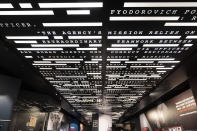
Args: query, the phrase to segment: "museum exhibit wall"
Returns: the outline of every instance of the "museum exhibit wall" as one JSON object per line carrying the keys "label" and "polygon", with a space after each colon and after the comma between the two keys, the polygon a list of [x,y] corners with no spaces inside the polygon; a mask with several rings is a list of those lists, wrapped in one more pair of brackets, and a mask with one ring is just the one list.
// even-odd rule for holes
{"label": "museum exhibit wall", "polygon": [[165,131],[163,130],[169,131],[173,130],[174,131],[197,131],[197,123],[196,125],[197,119],[197,111],[196,102],[193,94],[192,89],[189,89],[187,90],[176,96],[175,96],[169,100],[164,102],[149,110],[139,115],[140,125],[140,129],[137,130],[146,131],[161,131],[159,130]]}

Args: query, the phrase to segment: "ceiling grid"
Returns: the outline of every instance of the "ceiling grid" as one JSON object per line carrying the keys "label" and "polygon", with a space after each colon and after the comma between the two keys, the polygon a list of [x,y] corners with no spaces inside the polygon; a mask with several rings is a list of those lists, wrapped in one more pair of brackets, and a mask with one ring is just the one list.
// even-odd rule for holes
{"label": "ceiling grid", "polygon": [[197,39],[196,26],[197,2],[160,2],[156,1],[152,2],[137,1],[130,2],[119,0],[98,1],[94,0],[90,2],[81,0],[77,1],[64,1],[58,0],[54,1],[40,0],[39,2],[33,1],[22,1],[12,2],[4,0],[0,4],[0,23],[1,37],[18,51],[33,67],[61,93],[79,112],[91,121],[91,114],[103,108],[106,103],[112,112],[113,120],[117,120],[124,112],[128,108],[133,106],[146,95],[152,91],[162,79],[166,76],[191,52],[192,48],[196,48],[195,44]]}

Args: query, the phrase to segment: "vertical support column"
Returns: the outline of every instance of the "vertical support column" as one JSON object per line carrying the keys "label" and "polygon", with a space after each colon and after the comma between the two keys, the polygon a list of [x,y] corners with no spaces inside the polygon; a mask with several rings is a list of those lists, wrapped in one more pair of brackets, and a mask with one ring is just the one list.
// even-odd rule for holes
{"label": "vertical support column", "polygon": [[99,126],[98,122],[99,124],[98,118],[99,118],[98,114],[93,114],[92,117],[92,131],[98,131],[98,124]]}
{"label": "vertical support column", "polygon": [[99,114],[99,131],[112,131],[112,116],[108,114]]}
{"label": "vertical support column", "polygon": [[2,131],[6,131],[8,130],[8,126],[11,118],[13,105],[17,98],[18,93],[20,88],[20,80],[17,80],[17,79],[2,75],[0,75],[0,130]]}

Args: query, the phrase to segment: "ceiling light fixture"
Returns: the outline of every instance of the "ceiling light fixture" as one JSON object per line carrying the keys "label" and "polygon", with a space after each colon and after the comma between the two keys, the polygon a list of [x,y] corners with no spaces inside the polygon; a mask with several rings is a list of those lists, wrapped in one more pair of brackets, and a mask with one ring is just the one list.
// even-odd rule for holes
{"label": "ceiling light fixture", "polygon": [[96,8],[103,7],[103,2],[83,2],[83,3],[78,2],[76,3],[38,3],[40,8]]}

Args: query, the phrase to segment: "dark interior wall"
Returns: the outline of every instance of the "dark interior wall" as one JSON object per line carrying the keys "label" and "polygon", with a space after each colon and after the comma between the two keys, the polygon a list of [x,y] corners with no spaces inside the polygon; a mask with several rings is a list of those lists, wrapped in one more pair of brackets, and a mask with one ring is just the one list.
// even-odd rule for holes
{"label": "dark interior wall", "polygon": [[9,120],[11,119],[12,111],[13,104],[14,104],[17,98],[18,92],[20,88],[20,82],[21,84],[20,80],[6,76],[2,75],[0,75],[0,131],[7,131],[8,127],[8,122],[4,122],[1,120]]}

